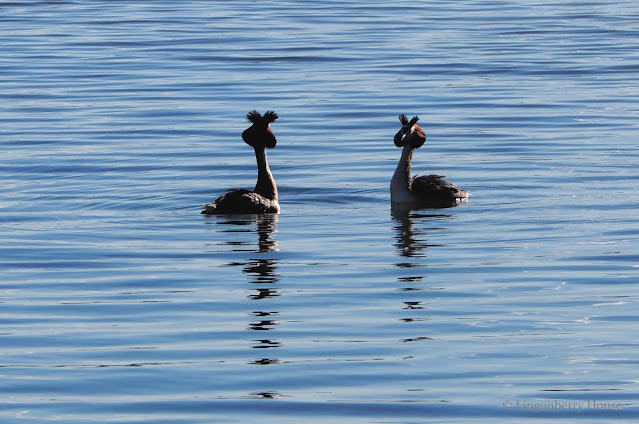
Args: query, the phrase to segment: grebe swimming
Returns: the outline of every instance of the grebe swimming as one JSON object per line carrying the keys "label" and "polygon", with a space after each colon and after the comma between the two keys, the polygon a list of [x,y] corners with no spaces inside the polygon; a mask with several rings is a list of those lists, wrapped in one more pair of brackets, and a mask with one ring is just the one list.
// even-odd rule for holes
{"label": "grebe swimming", "polygon": [[416,124],[419,119],[416,115],[409,121],[404,114],[398,116],[403,128],[394,137],[395,146],[403,148],[399,162],[390,184],[391,202],[393,206],[422,207],[426,208],[431,207],[438,208],[449,207],[468,200],[469,192],[461,189],[444,179],[445,177],[438,175],[430,175],[411,178],[411,164],[413,151],[423,145],[426,139],[424,131]]}
{"label": "grebe swimming", "polygon": [[267,161],[266,148],[274,148],[276,144],[276,139],[269,125],[279,118],[274,111],[267,111],[263,116],[258,112],[254,110],[249,112],[246,117],[248,121],[252,122],[251,126],[242,133],[242,137],[245,142],[254,148],[258,169],[258,176],[256,185],[253,191],[242,189],[232,189],[209,204],[205,204],[201,214],[248,214],[279,213],[280,209],[278,201],[278,191]]}

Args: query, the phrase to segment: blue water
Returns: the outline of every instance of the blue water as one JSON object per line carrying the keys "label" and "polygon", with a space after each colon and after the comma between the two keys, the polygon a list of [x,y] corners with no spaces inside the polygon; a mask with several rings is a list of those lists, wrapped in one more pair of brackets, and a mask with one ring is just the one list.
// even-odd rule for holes
{"label": "blue water", "polygon": [[[639,419],[639,299],[638,80],[639,7],[635,1],[597,2],[518,1],[340,2],[323,0],[298,2],[184,2],[22,1],[0,3],[0,181],[0,417],[3,423],[89,422],[208,423],[330,423],[523,422],[539,420],[633,422]],[[400,152],[392,143],[400,114],[419,115],[429,140],[414,156],[413,172],[442,174],[472,194],[470,202],[456,208],[399,213],[390,211],[388,185]],[[199,208],[229,188],[254,186],[256,171],[252,150],[240,139],[250,109],[275,110],[281,118],[271,126],[279,141],[268,157],[280,190],[281,215],[203,217]]]}

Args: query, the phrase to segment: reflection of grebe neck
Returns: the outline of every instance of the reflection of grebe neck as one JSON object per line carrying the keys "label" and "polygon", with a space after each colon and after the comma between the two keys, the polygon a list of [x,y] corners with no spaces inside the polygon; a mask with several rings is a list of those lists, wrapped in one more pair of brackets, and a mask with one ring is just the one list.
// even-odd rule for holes
{"label": "reflection of grebe neck", "polygon": [[409,202],[413,197],[410,190],[411,180],[411,162],[414,148],[408,144],[403,146],[403,147],[400,159],[391,181],[390,187],[391,195],[391,202]]}
{"label": "reflection of grebe neck", "polygon": [[278,200],[278,193],[275,181],[268,164],[267,159],[266,148],[262,146],[263,147],[256,147],[255,152],[258,169],[258,174],[257,181],[254,192],[270,200]]}

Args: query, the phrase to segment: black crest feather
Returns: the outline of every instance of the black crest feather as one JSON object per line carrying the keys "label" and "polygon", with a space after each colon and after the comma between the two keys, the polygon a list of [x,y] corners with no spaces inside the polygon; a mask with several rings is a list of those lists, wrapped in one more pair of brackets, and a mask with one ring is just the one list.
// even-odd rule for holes
{"label": "black crest feather", "polygon": [[273,111],[268,111],[262,116],[257,110],[253,110],[248,112],[246,118],[249,121],[255,124],[262,124],[266,125],[278,119],[278,115]]}
{"label": "black crest feather", "polygon": [[250,111],[249,111],[246,116],[246,119],[251,122],[254,123],[258,122],[262,120],[262,116],[261,115],[258,111],[254,110]]}
{"label": "black crest feather", "polygon": [[413,116],[413,118],[409,121],[406,115],[402,114],[400,114],[399,117],[400,123],[401,121],[402,126],[406,126],[411,127],[416,124],[419,119],[419,117],[417,116]]}
{"label": "black crest feather", "polygon": [[265,122],[265,123],[269,123],[273,122],[278,119],[278,115],[273,111],[268,111],[264,114],[263,118]]}

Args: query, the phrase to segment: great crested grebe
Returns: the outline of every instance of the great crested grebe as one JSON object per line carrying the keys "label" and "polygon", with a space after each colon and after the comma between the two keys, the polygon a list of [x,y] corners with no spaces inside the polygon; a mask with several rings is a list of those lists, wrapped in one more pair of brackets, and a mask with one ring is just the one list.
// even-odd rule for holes
{"label": "great crested grebe", "polygon": [[205,204],[201,214],[248,214],[279,213],[278,192],[274,179],[267,162],[266,148],[274,148],[276,144],[276,139],[269,125],[279,118],[274,111],[267,111],[263,116],[258,112],[254,110],[247,113],[246,119],[253,124],[241,134],[246,143],[254,148],[258,169],[258,176],[256,185],[253,191],[242,189],[232,189],[209,204]]}
{"label": "great crested grebe", "polygon": [[469,191],[461,189],[444,179],[445,177],[438,175],[428,175],[411,178],[411,164],[413,151],[423,145],[426,139],[424,131],[416,124],[419,119],[416,115],[409,121],[404,114],[398,116],[403,127],[397,133],[394,138],[395,146],[403,148],[399,162],[390,184],[391,202],[393,206],[420,207],[428,208],[429,207],[438,208],[454,206],[460,202],[468,201]]}

